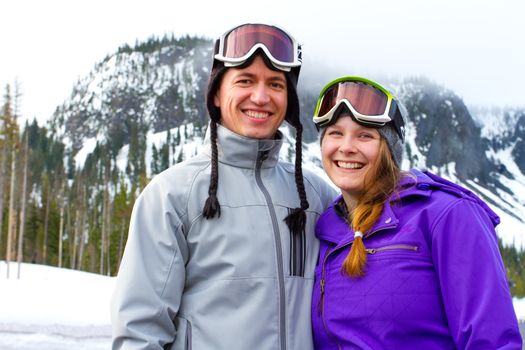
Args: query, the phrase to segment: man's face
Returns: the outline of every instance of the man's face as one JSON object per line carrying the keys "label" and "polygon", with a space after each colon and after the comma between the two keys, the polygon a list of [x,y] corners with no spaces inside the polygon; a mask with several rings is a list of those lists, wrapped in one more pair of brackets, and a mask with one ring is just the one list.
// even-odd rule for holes
{"label": "man's face", "polygon": [[278,128],[284,120],[287,108],[287,85],[285,75],[282,71],[275,71],[268,68],[261,57],[257,56],[250,66],[241,69],[231,68],[226,71],[214,99],[214,104],[221,110],[221,124],[230,130],[242,136],[259,139],[268,139],[273,138]]}

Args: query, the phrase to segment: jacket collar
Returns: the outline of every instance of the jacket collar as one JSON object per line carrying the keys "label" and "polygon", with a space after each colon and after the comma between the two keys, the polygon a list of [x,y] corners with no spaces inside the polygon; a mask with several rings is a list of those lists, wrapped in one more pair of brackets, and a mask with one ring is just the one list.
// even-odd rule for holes
{"label": "jacket collar", "polygon": [[[431,196],[434,191],[441,191],[446,192],[460,198],[464,198],[473,201],[482,207],[490,218],[495,227],[500,221],[499,217],[479,197],[469,190],[429,172],[413,169],[401,179],[397,187],[396,191],[385,204],[381,216],[370,231],[365,235],[375,234],[379,231],[389,228],[396,228],[400,220],[394,214],[393,207],[400,200],[416,197],[427,198]],[[344,245],[353,241],[354,232],[345,218],[339,215],[335,207],[338,203],[342,201],[342,196],[338,196],[323,215],[323,220],[319,221],[317,233],[318,237],[324,240],[329,241],[338,245]]]}
{"label": "jacket collar", "polygon": [[[428,176],[418,170],[413,170],[401,178],[397,187],[396,191],[385,204],[381,215],[372,228],[366,233],[365,237],[388,228],[395,228],[400,223],[394,212],[392,206],[395,206],[397,201],[410,197],[430,197],[433,181]],[[345,245],[354,241],[354,232],[347,220],[340,212],[337,208],[343,200],[341,196],[337,197],[323,215],[323,219],[318,225],[326,224],[326,227],[318,227],[317,233],[319,238],[339,245]]]}
{"label": "jacket collar", "polygon": [[[243,168],[254,169],[256,165],[257,159],[261,152],[267,152],[267,157],[262,164],[262,168],[267,168],[274,167],[277,163],[279,159],[279,152],[283,142],[283,137],[281,132],[277,131],[275,139],[255,139],[241,136],[218,124],[217,136],[218,158],[220,163]],[[204,141],[204,153],[211,157],[211,149],[210,128],[208,127]]]}
{"label": "jacket collar", "polygon": [[[323,215],[323,219],[318,222],[317,232],[318,238],[340,245],[345,245],[352,242],[354,239],[354,231],[347,219],[340,209],[337,207],[344,205],[342,196],[338,196],[327,209]],[[366,233],[365,237],[369,235],[388,228],[392,228],[397,226],[399,222],[392,209],[390,202],[386,202],[384,206],[382,213],[370,231]]]}

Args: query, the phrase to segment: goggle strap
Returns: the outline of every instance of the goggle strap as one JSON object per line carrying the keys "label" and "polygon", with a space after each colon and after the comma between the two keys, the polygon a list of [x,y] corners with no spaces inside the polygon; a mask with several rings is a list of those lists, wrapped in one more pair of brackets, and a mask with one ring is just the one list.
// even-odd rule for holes
{"label": "goggle strap", "polygon": [[404,121],[400,108],[396,106],[396,111],[392,120],[392,123],[401,140],[404,142],[405,138],[405,126]]}

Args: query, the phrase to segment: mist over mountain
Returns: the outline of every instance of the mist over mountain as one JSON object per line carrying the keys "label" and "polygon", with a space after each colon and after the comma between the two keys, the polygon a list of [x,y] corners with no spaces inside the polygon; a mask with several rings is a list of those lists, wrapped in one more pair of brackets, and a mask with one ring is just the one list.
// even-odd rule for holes
{"label": "mist over mountain", "polygon": [[[138,140],[142,148],[141,157],[146,157],[149,136],[170,130],[166,136],[167,158],[161,167],[147,167],[150,176],[189,155],[183,155],[178,147],[182,147],[180,136],[175,144],[175,133],[180,133],[180,127],[191,126],[191,133],[183,139],[186,144],[202,139],[208,120],[205,104],[205,93],[211,62],[213,42],[207,39],[190,37],[151,39],[133,48],[126,46],[99,62],[90,74],[77,82],[69,99],[57,108],[51,124],[55,134],[62,138],[73,157],[90,141],[108,146],[115,160],[120,153],[120,165],[130,161],[122,159],[122,150]],[[504,108],[468,108],[454,92],[422,77],[380,82],[395,93],[405,105],[409,113],[403,168],[417,167],[430,170],[470,188],[484,199],[519,222],[519,232],[506,233],[512,237],[525,237],[525,110]],[[304,143],[317,143],[317,133],[311,119],[319,91],[328,80],[320,80],[324,72],[303,70],[299,83],[301,117],[304,127]],[[156,145],[154,153],[159,157],[161,144]],[[79,169],[84,164],[74,164]]]}

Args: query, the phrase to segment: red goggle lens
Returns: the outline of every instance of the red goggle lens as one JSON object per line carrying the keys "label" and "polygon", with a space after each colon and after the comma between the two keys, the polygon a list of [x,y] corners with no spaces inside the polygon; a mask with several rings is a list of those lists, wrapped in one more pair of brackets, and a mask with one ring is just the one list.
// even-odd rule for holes
{"label": "red goggle lens", "polygon": [[343,81],[329,88],[324,94],[323,100],[319,110],[318,116],[322,116],[329,112],[337,103],[343,99],[347,99],[358,113],[371,116],[376,115],[381,115],[385,113],[386,108],[388,101],[388,96],[378,89],[365,83],[350,81]]}
{"label": "red goggle lens", "polygon": [[294,63],[294,44],[291,38],[284,32],[278,28],[272,26],[256,24],[248,24],[236,28],[226,35],[224,41],[223,56],[230,58],[239,58],[245,55],[257,44],[264,44],[274,58],[282,62],[290,63]]}

